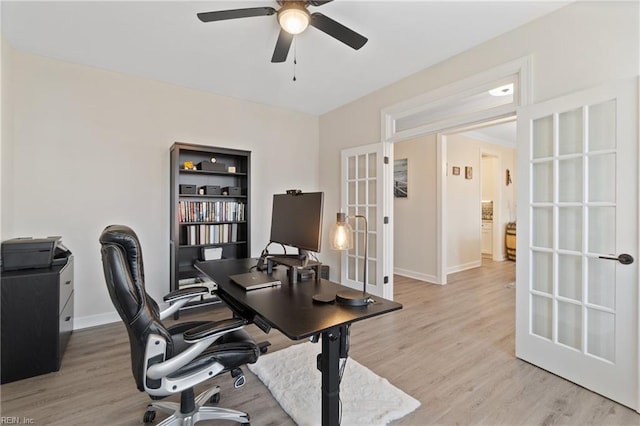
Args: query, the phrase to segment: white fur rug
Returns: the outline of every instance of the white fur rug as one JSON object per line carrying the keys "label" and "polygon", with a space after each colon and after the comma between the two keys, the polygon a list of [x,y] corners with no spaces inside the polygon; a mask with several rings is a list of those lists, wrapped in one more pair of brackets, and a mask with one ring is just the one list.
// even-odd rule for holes
{"label": "white fur rug", "polygon": [[[261,356],[257,362],[248,366],[269,389],[280,405],[299,426],[321,425],[321,373],[316,367],[316,357],[321,351],[321,342],[315,344],[309,342],[291,346],[281,350]],[[342,404],[342,425],[352,426],[359,425],[384,425],[391,421],[402,417],[419,407],[421,403],[405,393],[354,360],[349,358],[347,362],[340,388],[340,397]]]}

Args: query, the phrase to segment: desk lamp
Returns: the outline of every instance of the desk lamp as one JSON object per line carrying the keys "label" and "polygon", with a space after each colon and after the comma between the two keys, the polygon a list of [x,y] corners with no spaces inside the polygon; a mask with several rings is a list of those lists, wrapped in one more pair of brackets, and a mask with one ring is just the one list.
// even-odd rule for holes
{"label": "desk lamp", "polygon": [[368,223],[366,217],[362,215],[347,216],[346,213],[340,212],[337,215],[337,219],[330,233],[330,240],[331,248],[337,250],[348,250],[353,248],[353,228],[347,223],[347,218],[364,219],[364,258],[363,281],[363,288],[362,292],[354,290],[349,290],[341,291],[336,294],[336,303],[349,306],[365,306],[373,301],[366,292],[367,272]]}

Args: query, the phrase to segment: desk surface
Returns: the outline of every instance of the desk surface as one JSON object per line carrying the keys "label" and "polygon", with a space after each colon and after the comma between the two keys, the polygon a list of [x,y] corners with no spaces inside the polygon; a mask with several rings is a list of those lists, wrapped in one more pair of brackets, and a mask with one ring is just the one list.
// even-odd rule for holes
{"label": "desk surface", "polygon": [[290,339],[295,340],[306,338],[336,326],[347,324],[401,309],[401,304],[374,296],[375,302],[363,307],[351,307],[334,304],[320,304],[312,300],[312,295],[320,293],[334,293],[348,288],[327,280],[314,281],[314,279],[290,284],[285,269],[281,267],[274,270],[274,275],[283,282],[281,286],[246,291],[229,280],[230,275],[246,272],[256,264],[256,259],[224,259],[220,260],[196,262],[195,267],[218,284],[218,296],[235,311],[246,318],[251,319],[257,314],[274,328],[279,330]]}

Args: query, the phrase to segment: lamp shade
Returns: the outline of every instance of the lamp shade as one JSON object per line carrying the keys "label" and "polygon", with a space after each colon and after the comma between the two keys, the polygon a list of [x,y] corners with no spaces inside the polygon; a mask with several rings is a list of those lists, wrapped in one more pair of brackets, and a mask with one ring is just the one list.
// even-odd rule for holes
{"label": "lamp shade", "polygon": [[349,250],[353,248],[353,230],[347,221],[345,213],[337,213],[337,219],[330,232],[330,244],[332,249],[337,250]]}
{"label": "lamp shade", "polygon": [[288,33],[294,35],[301,33],[309,26],[309,12],[304,8],[293,3],[280,10],[278,14],[278,21],[282,29]]}
{"label": "lamp shade", "polygon": [[[362,215],[355,215],[350,218],[361,219],[364,221],[363,274],[363,290],[360,292],[353,290],[345,290],[337,292],[335,299],[338,304],[350,306],[365,306],[374,301],[366,292],[367,276],[367,267],[368,223],[366,217]],[[337,219],[330,232],[330,240],[331,248],[337,250],[349,250],[353,248],[353,230],[347,221],[347,215],[341,212],[337,214]]]}

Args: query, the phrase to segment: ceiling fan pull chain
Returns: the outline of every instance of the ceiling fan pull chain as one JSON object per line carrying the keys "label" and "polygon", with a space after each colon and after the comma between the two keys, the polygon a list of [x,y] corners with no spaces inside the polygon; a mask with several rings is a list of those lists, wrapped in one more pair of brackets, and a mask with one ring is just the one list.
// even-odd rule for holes
{"label": "ceiling fan pull chain", "polygon": [[295,36],[293,42],[294,51],[293,70],[293,79],[294,83],[297,79],[296,76],[297,54],[297,44]]}

